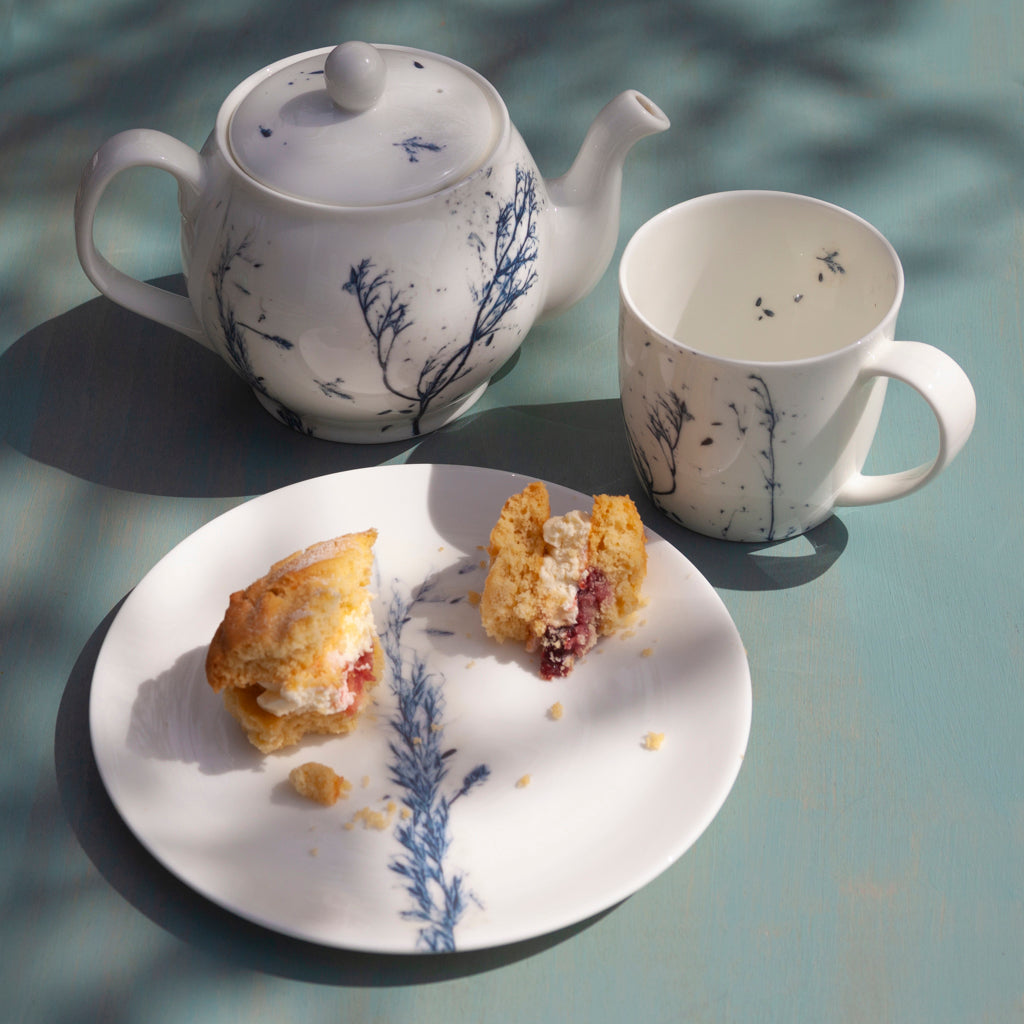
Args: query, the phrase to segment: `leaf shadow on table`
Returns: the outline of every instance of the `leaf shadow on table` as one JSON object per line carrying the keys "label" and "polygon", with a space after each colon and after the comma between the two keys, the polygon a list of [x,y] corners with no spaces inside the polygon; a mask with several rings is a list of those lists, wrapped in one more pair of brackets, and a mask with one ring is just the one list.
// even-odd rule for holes
{"label": "leaf shadow on table", "polygon": [[240,967],[316,984],[363,987],[381,987],[438,982],[485,972],[537,955],[586,930],[614,911],[614,907],[553,933],[498,948],[432,955],[363,953],[337,949],[280,934],[243,919],[207,900],[163,867],[133,835],[116,810],[101,780],[90,740],[89,709],[92,676],[100,649],[123,600],[109,612],[83,649],[71,673],[60,704],[55,727],[54,756],[58,789],[65,814],[84,852],[111,887],[147,918],[203,955]]}

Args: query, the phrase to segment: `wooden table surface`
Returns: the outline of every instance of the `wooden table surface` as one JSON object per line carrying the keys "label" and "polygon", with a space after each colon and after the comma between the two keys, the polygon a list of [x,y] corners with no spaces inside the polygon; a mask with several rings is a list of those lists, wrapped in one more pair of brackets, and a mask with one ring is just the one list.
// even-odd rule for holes
{"label": "wooden table surface", "polygon": [[[7,0],[0,5],[0,728],[0,1018],[6,1021],[236,1021],[483,1022],[1024,1021],[1024,532],[1020,524],[1024,484],[1024,6],[1017,0],[604,2],[390,0],[385,3]],[[753,728],[739,779],[721,811],[692,849],[641,891],[593,921],[514,946],[442,957],[390,957],[346,952],[276,935],[214,906],[164,870],[130,834],[102,788],[89,740],[87,708],[96,654],[124,597],[163,555],[202,524],[254,495],[328,472],[405,461],[493,466],[592,491],[632,492],[647,522],[691,560],[722,597],[744,640],[753,682]],[[352,447],[303,438],[272,421],[224,364],[192,342],[99,298],[76,262],[71,211],[80,171],[96,146],[124,127],[157,127],[198,148],[232,85],[276,58],[350,38],[403,43],[448,54],[493,80],[545,175],[563,173],[595,112],[620,89],[639,88],[669,113],[673,129],[639,144],[627,160],[617,258],[596,289],[566,315],[535,328],[518,355],[465,420],[417,442]],[[616,262],[628,235],[660,209],[701,193],[749,187],[808,193],[840,204],[878,225],[900,252],[908,281],[898,334],[943,347],[966,369],[978,393],[978,424],[960,458],[926,490],[890,505],[843,511],[807,537],[767,548],[710,541],[667,523],[643,498],[629,463],[616,393]],[[122,177],[105,197],[96,234],[103,252],[134,276],[180,284],[174,185],[170,177],[143,170]],[[917,396],[893,386],[868,469],[890,471],[925,460],[935,442],[933,421]]]}

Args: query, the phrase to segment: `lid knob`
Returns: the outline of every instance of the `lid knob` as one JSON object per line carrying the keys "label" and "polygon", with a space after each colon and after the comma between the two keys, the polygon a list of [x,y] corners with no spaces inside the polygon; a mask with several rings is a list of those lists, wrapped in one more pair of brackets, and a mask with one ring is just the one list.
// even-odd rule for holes
{"label": "lid knob", "polygon": [[358,113],[369,109],[379,100],[385,88],[386,68],[384,59],[377,49],[369,44],[353,41],[337,45],[327,56],[324,68],[327,91],[333,102],[344,111]]}

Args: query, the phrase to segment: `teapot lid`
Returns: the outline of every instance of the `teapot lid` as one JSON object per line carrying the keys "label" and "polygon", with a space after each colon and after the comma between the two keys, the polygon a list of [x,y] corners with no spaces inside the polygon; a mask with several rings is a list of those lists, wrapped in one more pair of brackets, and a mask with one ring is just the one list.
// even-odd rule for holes
{"label": "teapot lid", "polygon": [[331,49],[314,51],[270,67],[240,101],[232,117],[227,137],[233,156],[248,174],[269,188],[315,202],[349,206],[370,206],[401,202],[433,194],[478,169],[493,150],[505,123],[504,106],[491,85],[473,71],[445,57],[415,49],[350,42]]}

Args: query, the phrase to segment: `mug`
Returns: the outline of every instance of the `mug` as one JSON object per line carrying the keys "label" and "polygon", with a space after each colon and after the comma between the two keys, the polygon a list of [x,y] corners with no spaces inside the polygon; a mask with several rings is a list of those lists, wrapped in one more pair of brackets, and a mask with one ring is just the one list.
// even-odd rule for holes
{"label": "mug", "polygon": [[[737,191],[702,196],[665,210],[643,225],[628,242],[620,263],[619,372],[622,407],[634,468],[653,503],[674,521],[701,534],[744,542],[769,542],[801,534],[827,519],[836,507],[876,504],[910,494],[935,478],[959,452],[973,429],[977,401],[968,377],[952,358],[929,344],[893,340],[904,289],[904,272],[894,248],[874,227],[852,213],[819,199],[779,192]],[[924,397],[939,425],[938,453],[931,462],[897,473],[864,476],[861,471],[877,428],[889,377],[907,383]]]}

